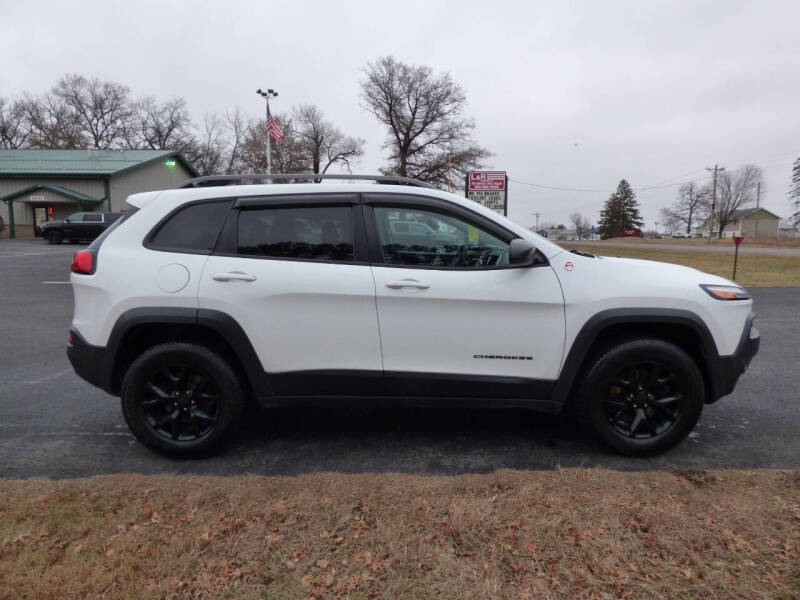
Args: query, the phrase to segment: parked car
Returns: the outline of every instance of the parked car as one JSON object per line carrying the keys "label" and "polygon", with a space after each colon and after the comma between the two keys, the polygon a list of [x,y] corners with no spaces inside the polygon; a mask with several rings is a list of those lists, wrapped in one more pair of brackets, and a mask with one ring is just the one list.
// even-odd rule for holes
{"label": "parked car", "polygon": [[[649,455],[676,445],[695,427],[704,406],[730,393],[758,350],[760,336],[753,324],[753,302],[742,287],[723,278],[673,264],[608,257],[564,249],[472,201],[405,178],[350,176],[351,184],[231,185],[231,176],[188,181],[187,188],[131,195],[127,213],[73,260],[71,280],[75,303],[67,353],[77,374],[120,399],[130,431],[146,446],[161,453],[184,455],[205,451],[234,434],[249,402],[262,408],[353,399],[527,408],[555,414],[567,411],[580,417],[605,444],[624,455]],[[428,241],[423,249],[403,239],[405,222],[427,222],[433,230],[464,232],[457,247],[450,239]]]}
{"label": "parked car", "polygon": [[68,240],[72,243],[94,240],[123,214],[118,212],[77,212],[61,221],[55,221],[47,222],[42,225],[42,237],[52,244],[59,244],[64,240]]}
{"label": "parked car", "polygon": [[679,239],[690,238],[690,234],[683,232],[672,232],[671,237],[675,239]]}

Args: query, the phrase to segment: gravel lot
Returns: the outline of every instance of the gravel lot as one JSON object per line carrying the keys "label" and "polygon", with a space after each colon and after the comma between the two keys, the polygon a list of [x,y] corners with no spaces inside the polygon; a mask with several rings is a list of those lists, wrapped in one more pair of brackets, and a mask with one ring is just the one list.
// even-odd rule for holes
{"label": "gravel lot", "polygon": [[67,273],[74,246],[52,247],[39,241],[1,239],[0,244],[0,476],[65,478],[117,472],[231,474],[254,473],[274,475],[316,472],[396,472],[434,474],[488,472],[499,468],[550,469],[562,466],[600,466],[623,469],[800,467],[800,380],[797,376],[800,329],[800,288],[752,288],[762,339],[761,351],[734,394],[707,408],[696,431],[680,447],[654,459],[623,459],[610,454],[593,442],[581,428],[556,418],[515,410],[395,409],[368,408],[280,409],[245,427],[238,440],[215,457],[198,460],[169,460],[151,453],[132,439],[123,420],[118,401],[79,379],[73,372],[65,356],[65,343],[72,312],[72,296]]}

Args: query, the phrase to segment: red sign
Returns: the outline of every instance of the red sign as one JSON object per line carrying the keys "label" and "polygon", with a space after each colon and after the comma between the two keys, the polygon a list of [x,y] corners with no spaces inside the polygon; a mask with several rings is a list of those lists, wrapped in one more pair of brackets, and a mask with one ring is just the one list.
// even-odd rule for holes
{"label": "red sign", "polygon": [[480,171],[478,172],[469,172],[468,177],[468,191],[505,191],[506,175],[505,171]]}
{"label": "red sign", "polygon": [[736,244],[737,248],[744,239],[744,236],[741,236],[733,235],[733,239],[735,246]]}

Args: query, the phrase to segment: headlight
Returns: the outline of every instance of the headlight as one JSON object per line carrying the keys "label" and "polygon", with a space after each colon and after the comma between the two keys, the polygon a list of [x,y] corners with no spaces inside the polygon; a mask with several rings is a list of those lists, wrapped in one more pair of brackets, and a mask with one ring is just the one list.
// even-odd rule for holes
{"label": "headlight", "polygon": [[711,296],[716,299],[725,301],[738,300],[746,300],[751,298],[743,288],[737,286],[715,285],[700,284],[700,287]]}

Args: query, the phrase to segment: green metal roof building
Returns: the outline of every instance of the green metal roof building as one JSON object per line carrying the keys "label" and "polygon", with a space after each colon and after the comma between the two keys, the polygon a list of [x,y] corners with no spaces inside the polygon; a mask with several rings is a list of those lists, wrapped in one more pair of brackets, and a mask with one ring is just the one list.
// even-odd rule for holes
{"label": "green metal roof building", "polygon": [[126,197],[134,193],[175,187],[199,173],[178,151],[168,150],[50,150],[26,149],[22,150],[0,150],[0,213],[6,224],[3,237],[31,237],[37,235],[43,222],[62,219],[77,211],[122,211]]}

